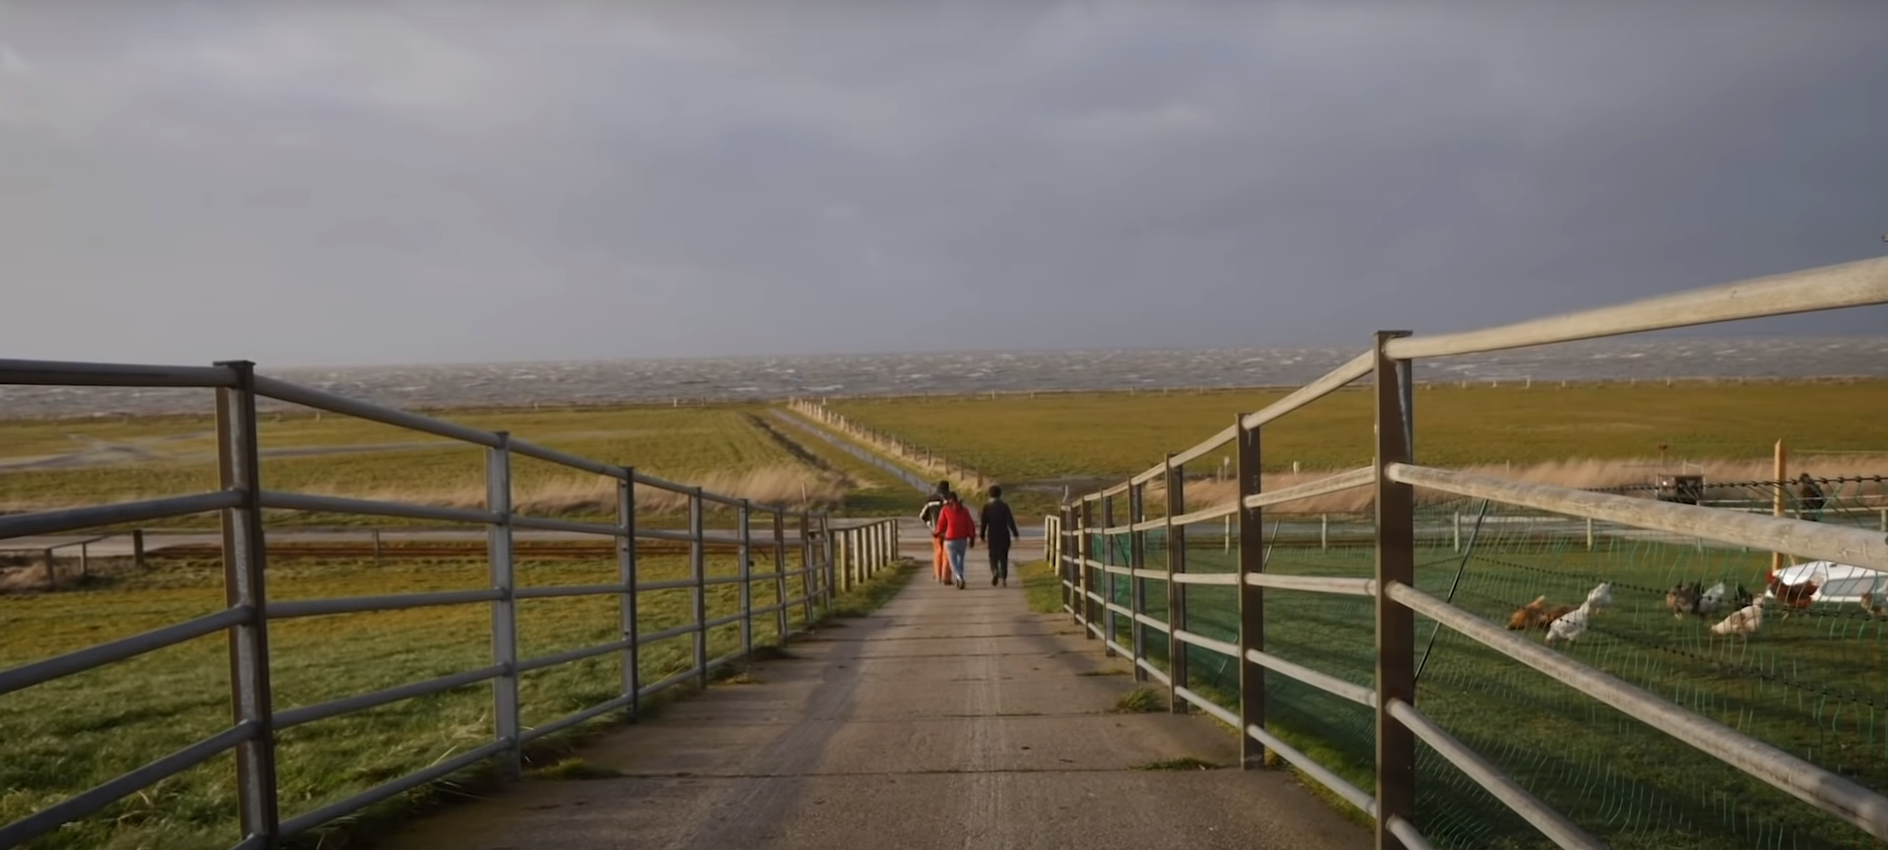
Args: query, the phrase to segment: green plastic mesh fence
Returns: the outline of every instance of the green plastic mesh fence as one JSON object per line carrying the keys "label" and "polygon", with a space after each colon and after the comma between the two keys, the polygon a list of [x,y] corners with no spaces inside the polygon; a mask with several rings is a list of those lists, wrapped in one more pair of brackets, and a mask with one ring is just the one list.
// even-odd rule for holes
{"label": "green plastic mesh fence", "polygon": [[[1869,787],[1888,788],[1888,604],[1888,576],[1836,564],[1791,564],[1772,576],[1772,554],[1478,502],[1448,502],[1419,509],[1417,586],[1423,590],[1638,687]],[[1710,756],[1723,742],[1681,740],[1426,619],[1417,618],[1418,703],[1422,711],[1536,796],[1608,844],[1620,848],[1860,848],[1881,846],[1860,831]],[[1367,597],[1273,590],[1265,592],[1265,652],[1359,685],[1374,684],[1374,602]],[[1369,793],[1374,792],[1374,713],[1365,707],[1268,671],[1265,712],[1270,731]],[[1438,848],[1534,848],[1552,844],[1446,760],[1419,745],[1419,827]],[[1265,570],[1286,575],[1371,577],[1375,569],[1370,517],[1267,514],[1263,531]],[[1818,520],[1878,527],[1882,489],[1873,479],[1824,480],[1820,506],[1791,497],[1788,510],[1819,509]],[[1233,586],[1183,586],[1186,630],[1230,643],[1239,639],[1238,591]],[[1239,533],[1214,520],[1187,528],[1183,562],[1188,573],[1235,572]],[[1236,711],[1240,668],[1231,657],[1190,645],[1185,686]],[[1166,581],[1115,576],[1102,595],[1165,622],[1171,614]],[[1661,496],[1769,514],[1775,484],[1758,482]],[[1579,634],[1552,622],[1604,583],[1612,604],[1595,608]],[[1143,535],[1141,567],[1165,571],[1169,540],[1158,530]],[[1165,631],[1147,625],[1141,637],[1148,658],[1169,671]],[[1106,556],[1113,565],[1134,565],[1133,538],[1120,536]],[[1132,618],[1115,616],[1116,642],[1132,647]]]}

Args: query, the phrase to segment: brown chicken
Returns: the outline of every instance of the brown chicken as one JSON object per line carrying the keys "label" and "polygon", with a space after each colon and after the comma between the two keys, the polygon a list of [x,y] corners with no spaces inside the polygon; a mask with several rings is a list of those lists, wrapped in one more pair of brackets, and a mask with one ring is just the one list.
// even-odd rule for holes
{"label": "brown chicken", "polygon": [[1809,609],[1812,605],[1814,596],[1821,586],[1811,579],[1798,584],[1790,585],[1780,582],[1774,569],[1767,574],[1766,583],[1770,591],[1784,608],[1784,617],[1789,617],[1792,609]]}
{"label": "brown chicken", "polygon": [[1577,606],[1563,605],[1550,609],[1545,607],[1546,596],[1542,595],[1526,605],[1518,609],[1512,614],[1507,628],[1510,630],[1547,629],[1552,622],[1575,610]]}

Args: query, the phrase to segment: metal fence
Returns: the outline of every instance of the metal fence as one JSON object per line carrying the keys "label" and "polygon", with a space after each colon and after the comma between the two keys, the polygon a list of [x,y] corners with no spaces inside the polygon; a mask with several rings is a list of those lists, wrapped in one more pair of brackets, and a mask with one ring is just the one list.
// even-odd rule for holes
{"label": "metal fence", "polygon": [[[1062,582],[1064,607],[1107,652],[1131,659],[1137,678],[1165,684],[1174,711],[1200,710],[1240,730],[1245,764],[1278,757],[1373,818],[1379,848],[1560,846],[1602,847],[1598,834],[1627,820],[1668,816],[1652,781],[1575,817],[1545,803],[1532,764],[1565,752],[1512,752],[1502,722],[1528,723],[1555,712],[1594,716],[1611,733],[1680,742],[1678,749],[1777,792],[1777,803],[1827,812],[1839,834],[1832,838],[1775,829],[1721,846],[1877,846],[1888,837],[1888,797],[1854,779],[1856,759],[1888,761],[1876,724],[1888,720],[1888,693],[1854,696],[1867,713],[1867,730],[1851,739],[1864,753],[1841,750],[1818,763],[1715,719],[1754,709],[1679,704],[1646,687],[1516,633],[1459,604],[1445,571],[1418,587],[1418,551],[1438,551],[1451,570],[1462,541],[1462,507],[1501,505],[1512,523],[1540,519],[1562,541],[1611,539],[1646,533],[1816,559],[1878,573],[1888,569],[1888,544],[1869,512],[1846,525],[1523,482],[1418,465],[1411,362],[1695,325],[1888,302],[1888,258],[1820,268],[1489,329],[1427,337],[1379,331],[1370,350],[1261,411],[1238,415],[1226,429],[1117,485],[1081,496],[1046,523]],[[1262,490],[1263,435],[1267,425],[1365,376],[1375,380],[1375,463],[1284,490]],[[1359,573],[1280,570],[1293,536],[1268,527],[1268,515],[1301,500],[1365,486],[1375,489]],[[1535,707],[1496,687],[1482,709],[1514,712],[1500,719],[1452,710],[1448,727],[1418,697],[1418,677],[1439,637],[1476,657],[1476,672],[1513,670],[1511,681],[1565,684],[1564,703]],[[1366,781],[1306,753],[1332,741],[1297,735],[1295,747],[1273,715],[1334,714],[1357,711]],[[1239,491],[1235,501],[1190,510],[1185,497],[1187,463],[1234,444]],[[1534,828],[1533,835],[1492,832],[1434,794],[1444,769]],[[1332,670],[1330,645],[1354,643],[1366,667],[1356,676]],[[1228,693],[1207,693],[1211,678],[1194,668],[1210,662],[1237,669]],[[1229,617],[1214,637],[1199,610],[1214,592]],[[1577,611],[1582,626],[1612,598],[1605,583]],[[1298,545],[1319,547],[1318,518],[1296,518]],[[1458,500],[1440,511],[1418,512],[1416,489]],[[1236,554],[1218,559],[1220,522],[1234,522]],[[1584,786],[1555,794],[1565,808],[1599,792]],[[1682,828],[1633,846],[1682,846]],[[1267,643],[1295,631],[1296,661]],[[1710,790],[1702,807],[1751,805]],[[1766,590],[1749,607],[1775,609],[1781,600]],[[1625,757],[1623,746],[1588,756],[1598,762]],[[1348,597],[1349,613],[1316,605]],[[1874,630],[1870,645],[1878,660],[1883,634]],[[1705,675],[1741,675],[1728,663]],[[1752,614],[1726,605],[1727,620]],[[1867,687],[1879,689],[1878,665]]]}
{"label": "metal fence", "polygon": [[[626,466],[576,456],[489,431],[358,401],[256,375],[249,362],[224,362],[208,368],[0,360],[0,384],[215,388],[219,486],[216,491],[131,502],[0,516],[0,541],[220,511],[226,606],[208,615],[0,671],[0,697],[220,632],[227,635],[233,723],[214,735],[0,827],[0,848],[24,844],[226,752],[235,753],[235,793],[242,835],[237,848],[265,848],[414,788],[489,761],[505,781],[519,778],[523,749],[528,743],[618,711],[633,719],[648,698],[680,684],[709,682],[714,669],[754,652],[757,624],[784,642],[791,632],[790,613],[809,623],[843,591],[897,561],[896,521],[839,526],[828,516],[763,505],[646,475]],[[264,490],[260,476],[257,399],[268,398],[434,435],[484,448],[487,501],[479,510]],[[471,590],[344,598],[271,600],[265,510],[312,511],[483,526],[487,533],[488,586]],[[368,693],[281,710],[271,682],[270,624],[287,619],[474,604],[490,609],[490,665]],[[492,694],[490,739],[481,745],[330,804],[291,814],[277,799],[277,734],[297,726],[487,682]],[[589,522],[522,514],[512,508],[512,461],[521,456],[616,481],[617,521]],[[512,538],[516,529],[562,532],[615,541],[616,580],[588,586],[527,586],[519,581]],[[518,607],[524,599],[615,598],[621,639],[533,658],[519,658]],[[521,721],[519,683],[522,674],[608,655],[620,655],[622,675],[611,700],[529,727]],[[691,569],[687,578],[654,582],[638,575],[638,540],[685,545]],[[639,598],[663,590],[691,594],[690,621],[658,631],[639,627]],[[638,526],[638,493],[651,489],[687,497],[686,530]],[[688,666],[655,681],[645,681],[641,654],[657,641],[688,639]],[[711,619],[705,599],[719,585],[739,586],[739,611]],[[710,576],[705,553],[716,547],[738,553],[738,568],[733,575]],[[739,627],[739,647],[719,657],[710,657],[710,630]],[[710,531],[704,518],[713,505],[735,514],[734,528]],[[754,589],[772,584],[768,599],[757,599]]]}

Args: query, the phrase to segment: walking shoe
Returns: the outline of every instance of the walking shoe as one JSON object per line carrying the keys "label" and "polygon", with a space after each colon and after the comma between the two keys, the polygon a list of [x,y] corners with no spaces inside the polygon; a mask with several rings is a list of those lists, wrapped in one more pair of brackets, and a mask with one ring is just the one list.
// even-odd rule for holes
{"label": "walking shoe", "polygon": [[998,585],[999,577],[997,574],[993,573],[991,577],[991,585],[994,586]]}
{"label": "walking shoe", "polygon": [[965,583],[961,577],[956,580],[956,587],[961,590],[965,588]]}

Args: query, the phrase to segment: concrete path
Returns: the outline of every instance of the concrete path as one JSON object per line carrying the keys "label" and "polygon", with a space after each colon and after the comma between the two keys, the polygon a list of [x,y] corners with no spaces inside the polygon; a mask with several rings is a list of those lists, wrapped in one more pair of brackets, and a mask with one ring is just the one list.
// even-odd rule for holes
{"label": "concrete path", "polygon": [[446,810],[386,839],[386,850],[618,850],[632,848],[831,850],[842,848],[988,850],[1132,848],[1345,850],[1369,846],[1367,831],[1339,817],[1281,772],[1237,770],[1142,771],[1135,766],[1189,756],[1228,766],[1236,761],[1236,741],[1202,717],[1161,714],[1116,715],[1106,711],[1134,683],[1125,675],[1083,675],[1124,668],[1061,618],[1028,613],[1020,587],[992,588],[985,569],[968,572],[983,579],[962,591],[919,578],[874,616],[831,627],[792,646],[793,657],[755,666],[756,683],[717,685],[583,751],[589,763],[622,771],[626,777],[584,781],[531,780],[490,800]]}

